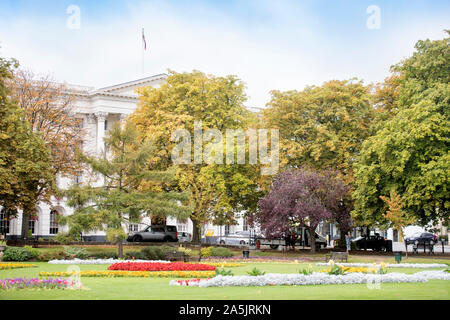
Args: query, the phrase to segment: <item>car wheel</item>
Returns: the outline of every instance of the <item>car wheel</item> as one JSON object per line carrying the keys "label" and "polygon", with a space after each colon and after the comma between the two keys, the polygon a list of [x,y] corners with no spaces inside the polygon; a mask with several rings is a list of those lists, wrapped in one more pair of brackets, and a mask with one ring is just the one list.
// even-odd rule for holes
{"label": "car wheel", "polygon": [[170,242],[172,238],[168,236],[165,236],[163,240],[165,242]]}
{"label": "car wheel", "polygon": [[137,235],[135,235],[134,237],[133,235],[132,241],[135,242],[142,242],[142,240],[143,240],[141,236]]}
{"label": "car wheel", "polygon": [[241,240],[240,243],[240,245],[245,245],[245,241]]}
{"label": "car wheel", "polygon": [[278,249],[279,245],[270,245],[270,248],[276,250],[274,249]]}
{"label": "car wheel", "polygon": [[226,243],[224,242],[226,241],[222,240],[221,239],[220,244],[224,245]]}

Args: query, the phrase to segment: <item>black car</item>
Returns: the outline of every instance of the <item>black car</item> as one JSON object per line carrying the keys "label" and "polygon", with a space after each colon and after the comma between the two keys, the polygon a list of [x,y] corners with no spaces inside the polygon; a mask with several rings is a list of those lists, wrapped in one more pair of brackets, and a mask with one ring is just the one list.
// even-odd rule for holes
{"label": "black car", "polygon": [[365,249],[363,250],[370,249],[371,249],[375,251],[386,251],[391,249],[392,247],[390,243],[390,240],[387,240],[383,237],[378,234],[374,234],[376,235],[365,236],[361,236],[356,238],[351,242],[355,243],[357,249],[360,250]]}
{"label": "black car", "polygon": [[404,238],[407,245],[413,244],[420,245],[424,245],[425,243],[429,244],[432,240],[434,244],[435,243],[437,242],[437,236],[432,233],[426,232],[420,232],[412,235],[412,236]]}

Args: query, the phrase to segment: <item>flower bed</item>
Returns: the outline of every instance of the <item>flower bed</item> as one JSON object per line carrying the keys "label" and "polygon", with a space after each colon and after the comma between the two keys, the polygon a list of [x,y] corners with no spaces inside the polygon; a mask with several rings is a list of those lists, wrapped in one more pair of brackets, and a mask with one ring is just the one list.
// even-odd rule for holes
{"label": "flower bed", "polygon": [[380,275],[382,274],[351,273],[344,275],[331,275],[323,273],[312,273],[311,275],[295,274],[267,274],[259,276],[217,276],[210,279],[197,280],[190,282],[181,282],[172,280],[169,284],[177,286],[184,285],[204,287],[220,287],[243,286],[263,286],[286,285],[323,285],[336,284],[393,283],[412,283],[425,282],[432,279],[441,280],[450,280],[450,274],[440,271],[423,271],[415,274],[391,273]]}
{"label": "flower bed", "polygon": [[[385,264],[386,269],[387,268],[439,268],[448,267],[448,265],[444,264],[420,264],[400,263],[398,264]],[[364,263],[339,263],[339,265],[346,267],[372,267],[376,266],[376,264]],[[316,265],[321,266],[327,266],[331,264],[329,263],[316,263]]]}
{"label": "flower bed", "polygon": [[45,279],[33,278],[10,278],[6,279],[0,280],[0,289],[65,289],[74,287],[74,283],[66,279],[52,278]]}
{"label": "flower bed", "polygon": [[37,267],[37,265],[30,264],[18,263],[0,263],[0,270],[6,270],[20,268],[26,268]]}
{"label": "flower bed", "polygon": [[217,268],[211,265],[191,263],[174,262],[168,263],[144,263],[128,262],[123,263],[116,263],[108,267],[108,270],[115,270],[138,271],[213,271]]}
{"label": "flower bed", "polygon": [[85,264],[89,265],[106,264],[112,264],[122,262],[122,263],[127,262],[138,262],[142,263],[146,262],[159,263],[170,263],[170,261],[160,260],[131,260],[109,259],[80,259],[74,258],[76,259],[66,260],[51,260],[47,262],[50,264]]}
{"label": "flower bed", "polygon": [[216,272],[208,271],[116,271],[98,271],[93,271],[67,272],[40,272],[39,275],[41,277],[48,277],[52,276],[65,277],[73,276],[88,277],[150,277],[173,278],[210,278],[214,276]]}

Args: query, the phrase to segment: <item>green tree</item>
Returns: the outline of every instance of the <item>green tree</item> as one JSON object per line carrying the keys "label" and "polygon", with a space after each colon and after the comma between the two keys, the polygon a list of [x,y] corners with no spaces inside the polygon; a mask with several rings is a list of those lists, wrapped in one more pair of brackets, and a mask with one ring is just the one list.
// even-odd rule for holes
{"label": "green tree", "polygon": [[84,185],[75,185],[66,192],[68,205],[75,208],[74,214],[64,219],[61,223],[68,224],[71,233],[78,234],[82,231],[105,230],[109,241],[118,243],[118,257],[123,257],[122,241],[127,236],[123,228],[131,222],[139,222],[143,216],[173,216],[187,219],[190,211],[179,203],[186,200],[185,194],[165,190],[165,186],[173,177],[173,173],[165,171],[147,170],[144,166],[155,149],[149,142],[143,143],[138,140],[137,132],[132,124],[128,124],[122,129],[119,123],[115,123],[105,140],[107,150],[101,158],[80,155],[82,161],[90,166],[93,174],[97,176],[97,181],[91,181]]}
{"label": "green tree", "polygon": [[384,203],[380,197],[389,195],[393,189],[403,196],[404,211],[415,216],[422,225],[432,222],[436,223],[441,220],[448,221],[450,204],[448,191],[450,167],[450,102],[450,56],[449,37],[442,40],[430,41],[417,41],[416,50],[411,57],[392,67],[392,70],[400,75],[400,88],[398,96],[398,109],[395,115],[386,121],[378,132],[364,142],[359,159],[355,167],[355,191],[353,195],[355,202],[354,218],[361,224],[370,225],[376,223],[387,224],[384,214]]}
{"label": "green tree", "polygon": [[[208,129],[215,129],[225,136],[226,130],[239,129],[246,130],[250,124],[257,123],[257,117],[243,106],[246,99],[244,84],[233,76],[217,77],[196,71],[189,73],[177,73],[170,70],[170,75],[162,86],[158,88],[148,87],[140,90],[140,104],[134,114],[130,117],[130,121],[135,123],[143,140],[151,139],[155,142],[156,152],[148,162],[149,168],[164,169],[175,166],[177,170],[177,176],[176,183],[171,186],[175,189],[186,190],[190,193],[189,201],[192,211],[189,217],[193,224],[193,242],[200,241],[201,226],[206,223],[214,221],[220,217],[221,223],[232,222],[236,210],[245,210],[249,208],[256,208],[256,200],[247,194],[253,191],[258,194],[257,184],[253,182],[258,180],[254,168],[244,164],[215,164],[207,163],[205,156],[198,162],[176,164],[172,163],[171,154],[178,142],[171,140],[171,136],[177,129],[186,130],[194,145],[195,133],[195,121],[201,122],[198,128],[204,132]],[[200,152],[204,151],[208,144],[204,140]],[[237,184],[250,187],[245,190],[236,186]],[[188,159],[193,160],[192,154],[188,154]]]}
{"label": "green tree", "polygon": [[[280,164],[286,168],[299,168],[303,166],[308,166],[320,171],[330,169],[337,171],[338,175],[351,189],[353,182],[353,171],[352,167],[359,154],[362,142],[374,133],[376,128],[373,122],[376,116],[371,99],[370,87],[363,85],[362,81],[342,81],[334,80],[325,83],[321,86],[310,86],[301,91],[272,91],[272,97],[263,113],[264,127],[279,128],[280,132]],[[350,215],[353,206],[350,191],[342,200],[342,205],[330,220],[338,222],[341,232],[341,238],[352,226]]]}
{"label": "green tree", "polygon": [[0,204],[6,211],[10,217],[17,215],[18,209],[22,210],[22,221],[21,236],[26,239],[29,235],[29,219],[36,214],[36,205],[43,200],[49,202],[51,196],[56,190],[55,176],[52,170],[50,162],[50,155],[45,143],[37,134],[33,133],[31,126],[25,119],[24,111],[10,98],[10,92],[5,83],[12,77],[12,68],[17,67],[17,63],[0,58]]}

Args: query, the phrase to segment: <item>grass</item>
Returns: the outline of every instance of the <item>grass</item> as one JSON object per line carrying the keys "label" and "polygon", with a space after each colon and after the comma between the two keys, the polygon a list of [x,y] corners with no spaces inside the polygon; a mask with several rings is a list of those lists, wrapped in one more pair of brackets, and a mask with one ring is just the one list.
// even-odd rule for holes
{"label": "grass", "polygon": [[[415,299],[446,300],[450,299],[450,281],[434,280],[424,283],[381,284],[380,289],[372,289],[364,284],[342,285],[290,286],[206,288],[168,286],[170,279],[156,278],[81,278],[84,288],[83,290],[20,290],[0,291],[0,300],[28,299],[61,300],[71,299],[94,300],[134,299],[169,300],[225,300],[229,299],[246,300],[260,299],[265,300],[288,299],[300,300],[317,299],[407,299]],[[304,268],[308,268],[309,264],[255,263],[248,263],[243,266],[229,269],[236,275],[243,275],[255,267],[267,273],[295,273]],[[55,265],[36,261],[37,268],[6,270],[0,270],[0,279],[11,277],[37,277],[40,271],[66,271],[69,265]],[[80,270],[107,270],[107,265],[79,265]],[[409,273],[415,273],[423,269],[403,269],[388,270],[391,271]],[[312,265],[312,269],[318,271],[325,268]],[[439,264],[439,259],[431,261]]]}

